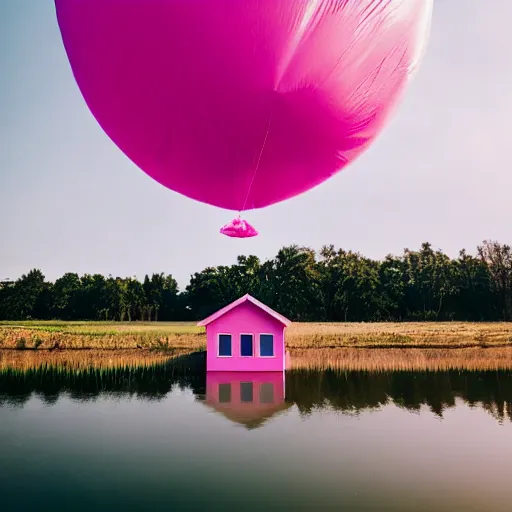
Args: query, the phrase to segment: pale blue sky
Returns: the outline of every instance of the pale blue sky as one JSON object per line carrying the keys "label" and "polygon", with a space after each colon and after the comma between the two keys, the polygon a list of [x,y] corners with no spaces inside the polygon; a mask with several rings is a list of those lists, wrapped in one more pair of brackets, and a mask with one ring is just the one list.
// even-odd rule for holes
{"label": "pale blue sky", "polygon": [[262,259],[273,257],[281,246],[295,243],[319,249],[324,243],[354,250],[378,259],[389,253],[401,253],[404,247],[416,248],[425,240],[454,257],[463,246],[472,252],[485,237],[512,243],[512,59],[511,0],[436,0],[431,38],[422,67],[390,125],[370,150],[345,171],[303,196],[245,215],[261,231],[261,236],[247,240],[230,239],[219,234],[218,228],[233,217],[233,213],[192,201],[157,184],[127,159],[105,135],[88,110],[73,79],[58,30],[53,0],[0,0],[0,278],[14,278],[37,266],[52,280],[67,271],[140,276],[153,272],[172,273],[183,287],[192,273],[210,265],[234,263],[238,254],[255,254]]}

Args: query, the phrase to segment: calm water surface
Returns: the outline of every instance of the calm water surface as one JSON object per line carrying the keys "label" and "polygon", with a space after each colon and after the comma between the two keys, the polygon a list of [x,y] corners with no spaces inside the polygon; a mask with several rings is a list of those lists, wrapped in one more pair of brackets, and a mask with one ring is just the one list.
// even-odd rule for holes
{"label": "calm water surface", "polygon": [[508,511],[512,510],[512,373],[378,373],[288,372],[286,376],[245,374],[179,375],[156,371],[137,372],[125,371],[75,376],[46,373],[0,377],[0,484],[1,510],[217,510]]}

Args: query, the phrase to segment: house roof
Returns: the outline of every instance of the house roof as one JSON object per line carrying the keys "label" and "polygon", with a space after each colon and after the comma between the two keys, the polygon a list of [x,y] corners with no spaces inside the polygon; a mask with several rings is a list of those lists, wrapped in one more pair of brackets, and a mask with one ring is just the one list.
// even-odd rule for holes
{"label": "house roof", "polygon": [[246,294],[235,301],[214,313],[205,319],[197,323],[198,326],[206,326],[240,305],[248,301],[259,308],[272,317],[286,326],[290,325],[291,321],[284,317],[250,295]]}

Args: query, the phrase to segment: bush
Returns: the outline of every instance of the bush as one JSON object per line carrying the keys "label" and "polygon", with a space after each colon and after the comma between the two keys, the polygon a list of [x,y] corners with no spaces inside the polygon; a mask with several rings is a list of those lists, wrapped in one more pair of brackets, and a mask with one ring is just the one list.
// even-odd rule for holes
{"label": "bush", "polygon": [[22,350],[26,349],[26,342],[25,338],[21,338],[16,341],[16,345],[15,346],[17,350]]}

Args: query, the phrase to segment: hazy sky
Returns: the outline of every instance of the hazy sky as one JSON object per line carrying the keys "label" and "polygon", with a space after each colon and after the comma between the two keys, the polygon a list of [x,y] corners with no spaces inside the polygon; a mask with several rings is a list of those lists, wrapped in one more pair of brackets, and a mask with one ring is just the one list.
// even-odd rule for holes
{"label": "hazy sky", "polygon": [[261,236],[246,240],[230,239],[219,234],[217,229],[232,218],[234,213],[195,202],[164,188],[135,167],[106,136],[87,109],[71,73],[59,33],[53,0],[0,0],[0,277],[13,279],[37,266],[52,280],[67,271],[140,276],[153,272],[172,273],[183,287],[192,273],[210,265],[234,263],[238,254],[255,254],[262,259],[273,257],[281,246],[295,243],[319,249],[323,244],[332,244],[377,258],[409,248],[417,248],[425,240],[455,257],[462,246],[471,251],[486,237],[512,244],[512,38],[510,32],[512,0],[436,0],[431,38],[422,67],[391,123],[370,150],[346,170],[308,193],[271,207],[245,215],[260,231]]}

